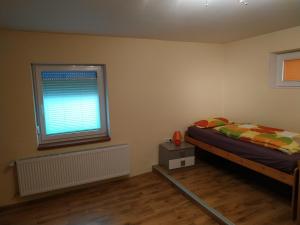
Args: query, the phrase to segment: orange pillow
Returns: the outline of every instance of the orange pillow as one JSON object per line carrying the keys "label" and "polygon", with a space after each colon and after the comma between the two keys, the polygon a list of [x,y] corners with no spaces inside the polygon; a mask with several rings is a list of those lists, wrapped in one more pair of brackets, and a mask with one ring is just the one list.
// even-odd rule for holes
{"label": "orange pillow", "polygon": [[206,120],[201,120],[194,123],[194,125],[200,128],[211,128],[215,127],[222,126],[226,125],[230,123],[228,119],[220,117],[215,117],[217,118],[210,118]]}

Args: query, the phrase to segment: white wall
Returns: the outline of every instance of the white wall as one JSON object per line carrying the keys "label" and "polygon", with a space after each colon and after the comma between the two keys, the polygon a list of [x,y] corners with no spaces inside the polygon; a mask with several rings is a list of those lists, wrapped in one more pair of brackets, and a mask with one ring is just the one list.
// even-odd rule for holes
{"label": "white wall", "polygon": [[[172,135],[173,131],[179,129],[184,131],[189,124],[201,118],[222,113],[221,94],[221,82],[224,65],[224,47],[221,45],[149,40],[141,39],[100,37],[96,36],[73,35],[10,31],[2,30],[0,34],[0,72],[1,132],[0,149],[1,153],[0,162],[0,205],[6,205],[21,200],[15,197],[16,186],[12,169],[7,168],[10,161],[17,159],[45,154],[91,148],[99,146],[128,143],[131,149],[131,166],[132,176],[150,171],[152,165],[157,163],[158,145],[163,139]],[[64,148],[46,151],[37,151],[37,143],[35,130],[32,85],[30,63],[85,63],[106,64],[108,82],[111,123],[112,141],[103,143]]]}
{"label": "white wall", "polygon": [[288,129],[288,130],[300,132],[300,88],[288,89],[290,88],[275,88],[270,85],[270,53],[289,50],[300,49],[300,26],[272,33],[231,43],[225,45],[225,59],[226,71],[224,79],[224,91],[223,95],[224,115],[235,121],[259,123],[272,126]]}

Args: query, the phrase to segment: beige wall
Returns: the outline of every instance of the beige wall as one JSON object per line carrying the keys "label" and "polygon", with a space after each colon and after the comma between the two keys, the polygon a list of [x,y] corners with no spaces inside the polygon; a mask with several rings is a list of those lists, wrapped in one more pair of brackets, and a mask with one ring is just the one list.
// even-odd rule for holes
{"label": "beige wall", "polygon": [[[0,101],[1,105],[0,138],[0,206],[13,203],[20,199],[15,198],[15,183],[12,169],[8,168],[8,164],[12,160],[44,154],[81,149],[86,149],[101,146],[125,143],[129,143],[131,150],[131,174],[135,175],[149,171],[152,165],[157,163],[157,147],[164,137],[170,137],[173,131],[177,129],[184,131],[189,124],[198,119],[206,116],[222,114],[221,93],[221,88],[224,64],[224,49],[223,45],[176,42],[121,38],[109,38],[93,36],[55,34],[42,33],[18,32],[2,30],[0,34]],[[107,65],[107,71],[111,120],[112,141],[107,143],[73,147],[41,152],[36,149],[37,144],[35,131],[32,85],[30,63],[98,63]]]}
{"label": "beige wall", "polygon": [[[151,170],[151,166],[157,163],[157,145],[166,137],[170,137],[175,129],[185,130],[188,125],[200,118],[217,115],[223,115],[235,121],[260,123],[300,132],[300,106],[299,101],[300,89],[276,89],[271,87],[269,80],[269,53],[273,52],[296,49],[300,49],[300,26],[290,29],[223,45],[177,42],[123,38],[111,38],[92,36],[39,33],[0,30],[0,101],[1,105],[0,116],[0,207],[21,200],[15,197],[15,183],[12,169],[8,167],[9,161],[31,156],[117,144],[128,143],[131,148],[131,175],[137,175]],[[111,120],[112,141],[107,143],[65,148],[42,152],[36,150],[32,87],[30,63],[98,63],[107,65],[107,71]]]}
{"label": "beige wall", "polygon": [[297,27],[244,40],[227,44],[225,46],[225,60],[226,70],[224,80],[224,91],[223,95],[224,115],[235,121],[250,122],[265,124],[271,126],[279,127],[300,132],[300,88],[293,89],[281,88],[280,89],[271,87],[270,82],[269,61],[271,52],[285,51],[286,50],[300,49],[300,26]]}

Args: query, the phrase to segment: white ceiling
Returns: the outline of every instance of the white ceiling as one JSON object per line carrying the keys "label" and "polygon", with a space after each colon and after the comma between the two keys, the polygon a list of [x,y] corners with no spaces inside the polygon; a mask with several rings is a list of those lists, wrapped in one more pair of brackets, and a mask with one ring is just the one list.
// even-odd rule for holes
{"label": "white ceiling", "polygon": [[300,0],[248,0],[248,6],[240,4],[238,0],[208,0],[209,6],[207,7],[203,4],[204,0],[0,0],[0,27],[5,28],[35,31],[78,33],[133,37],[183,41],[224,43],[295,26],[300,25]]}

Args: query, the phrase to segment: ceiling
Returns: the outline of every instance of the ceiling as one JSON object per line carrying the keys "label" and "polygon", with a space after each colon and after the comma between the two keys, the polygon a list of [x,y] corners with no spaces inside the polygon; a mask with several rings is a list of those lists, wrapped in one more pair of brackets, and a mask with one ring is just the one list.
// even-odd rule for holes
{"label": "ceiling", "polygon": [[239,0],[208,0],[209,5],[205,7],[204,0],[0,0],[0,27],[4,28],[34,31],[75,33],[146,38],[181,41],[203,42],[224,43],[283,29],[300,25],[300,0],[248,0],[248,5],[239,4]]}

